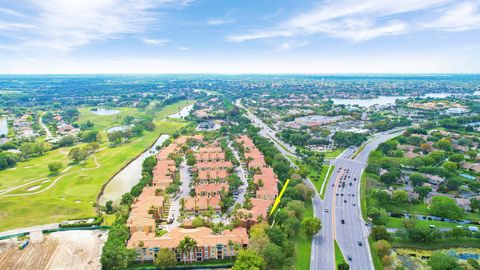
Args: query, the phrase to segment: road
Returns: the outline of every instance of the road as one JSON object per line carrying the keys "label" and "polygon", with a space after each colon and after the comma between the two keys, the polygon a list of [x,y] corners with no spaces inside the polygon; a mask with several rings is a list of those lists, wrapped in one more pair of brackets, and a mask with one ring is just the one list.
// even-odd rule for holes
{"label": "road", "polygon": [[[359,148],[355,147],[349,148],[330,163],[335,165],[335,170],[328,181],[324,200],[321,200],[317,191],[312,200],[314,215],[322,220],[322,231],[312,239],[312,245],[310,270],[336,270],[334,248],[334,239],[338,242],[344,256],[351,258],[350,266],[355,265],[352,269],[366,270],[373,269],[373,264],[367,239],[369,231],[362,217],[360,205],[360,180],[370,153],[377,148],[379,144],[401,134],[404,130],[400,128],[376,134],[364,146],[358,154]],[[274,131],[249,111],[241,105],[241,100],[237,99],[236,105],[246,110],[247,117],[252,121],[254,125],[261,128],[260,135],[270,139],[282,154],[295,157],[295,148],[284,144],[276,137]],[[307,179],[306,183],[316,191],[311,182]],[[297,167],[289,158],[292,167]]]}
{"label": "road", "polygon": [[190,174],[190,166],[186,165],[186,160],[184,159],[181,164],[179,169],[180,175],[181,184],[180,191],[172,200],[169,217],[174,219],[172,223],[168,225],[169,229],[180,227],[181,223],[178,219],[180,216],[180,200],[183,198],[190,198],[190,185],[192,178]]}
{"label": "road", "polygon": [[43,123],[43,119],[41,115],[38,119],[38,121],[39,125],[43,128],[46,134],[46,139],[44,140],[49,140],[53,138],[53,136],[48,127]]}
{"label": "road", "polygon": [[354,147],[348,149],[340,156],[331,163],[335,165],[335,170],[332,174],[327,185],[327,189],[324,200],[322,201],[321,214],[318,215],[319,210],[315,209],[316,217],[320,216],[323,224],[322,231],[314,237],[312,247],[312,256],[311,269],[327,269],[331,270],[335,269],[334,250],[334,240],[337,241],[345,257],[351,257],[350,265],[355,265],[354,269],[365,270],[373,269],[373,265],[367,238],[369,233],[368,227],[362,217],[360,205],[360,179],[371,151],[375,150],[381,142],[388,140],[401,134],[403,130],[394,133],[388,132],[376,134],[370,141],[366,143],[365,147],[357,154],[358,148]]}

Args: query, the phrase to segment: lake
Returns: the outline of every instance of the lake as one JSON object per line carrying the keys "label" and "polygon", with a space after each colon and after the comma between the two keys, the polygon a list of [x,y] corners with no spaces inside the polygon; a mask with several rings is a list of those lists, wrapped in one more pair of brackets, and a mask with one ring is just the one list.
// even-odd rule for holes
{"label": "lake", "polygon": [[105,116],[118,114],[120,111],[118,110],[102,108],[98,108],[94,110],[91,110],[91,112],[97,115],[100,115]]}
{"label": "lake", "polygon": [[369,107],[375,105],[380,105],[395,104],[395,100],[400,99],[405,99],[410,98],[407,96],[380,96],[376,98],[362,99],[335,99],[337,98],[332,99],[334,103],[334,104],[353,105],[357,105],[363,107]]}
{"label": "lake", "polygon": [[114,205],[118,205],[123,194],[129,192],[134,185],[138,183],[141,178],[142,168],[143,161],[148,157],[157,153],[156,147],[162,145],[169,137],[169,135],[161,135],[154,144],[151,148],[144,152],[133,161],[129,164],[117,174],[114,177],[107,185],[104,190],[103,194],[99,200],[100,205],[105,205],[106,202],[110,200],[113,201]]}
{"label": "lake", "polygon": [[178,112],[169,116],[169,118],[177,118],[182,119],[188,116],[192,110],[194,105],[193,104],[184,107]]}
{"label": "lake", "polygon": [[[357,105],[363,107],[369,107],[375,105],[385,105],[390,104],[394,105],[397,99],[406,99],[411,97],[409,96],[380,96],[376,98],[360,99],[340,99],[332,98],[334,104],[347,105]],[[452,95],[452,93],[429,93],[420,97],[424,98],[445,98]],[[473,93],[476,95],[480,95],[480,90]]]}
{"label": "lake", "polygon": [[8,125],[6,117],[0,116],[0,136],[5,135],[5,136],[8,135]]}

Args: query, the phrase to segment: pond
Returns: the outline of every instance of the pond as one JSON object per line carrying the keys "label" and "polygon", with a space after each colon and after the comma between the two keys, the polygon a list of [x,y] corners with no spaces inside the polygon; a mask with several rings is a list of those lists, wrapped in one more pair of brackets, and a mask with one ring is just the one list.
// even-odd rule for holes
{"label": "pond", "polygon": [[4,135],[7,136],[8,134],[8,125],[6,117],[0,116],[0,136]]}
{"label": "pond", "polygon": [[169,118],[177,118],[182,119],[188,116],[192,110],[194,105],[193,104],[184,107],[179,111],[176,113],[169,116]]}
{"label": "pond", "polygon": [[91,110],[91,112],[97,115],[100,115],[105,116],[118,114],[120,111],[118,110],[102,108],[98,108]]}
{"label": "pond", "polygon": [[117,126],[107,129],[107,132],[110,133],[117,131],[125,131],[132,128],[134,126],[133,124],[131,125]]}
{"label": "pond", "polygon": [[112,178],[105,188],[103,194],[99,200],[100,205],[105,205],[106,201],[113,200],[114,205],[118,205],[122,195],[130,191],[133,186],[138,183],[141,178],[142,168],[143,161],[148,157],[152,155],[156,154],[157,150],[156,151],[157,146],[161,146],[169,137],[169,135],[161,135],[157,140],[153,146],[149,149],[141,154]]}

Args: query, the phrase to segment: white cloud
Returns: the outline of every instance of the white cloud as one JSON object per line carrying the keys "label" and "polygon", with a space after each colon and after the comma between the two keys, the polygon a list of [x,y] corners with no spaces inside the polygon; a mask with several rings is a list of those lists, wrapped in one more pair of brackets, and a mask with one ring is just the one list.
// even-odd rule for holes
{"label": "white cloud", "polygon": [[155,39],[146,38],[142,39],[143,42],[150,45],[162,45],[170,42],[170,39]]}
{"label": "white cloud", "polygon": [[[296,15],[270,28],[251,30],[246,33],[228,36],[229,40],[235,42],[278,37],[306,36],[316,34],[324,34],[356,41],[366,41],[380,36],[397,35],[421,30],[427,28],[435,28],[445,30],[455,30],[459,31],[480,28],[479,1],[463,1],[458,5],[458,1],[448,0],[404,0],[400,1],[384,0],[329,0],[319,4],[310,10]],[[431,15],[440,10],[445,10],[443,16],[436,21],[420,21],[421,16],[403,16],[412,14],[416,12],[422,12]]]}
{"label": "white cloud", "polygon": [[[0,14],[3,13],[17,16],[18,18],[10,18],[10,21],[0,21],[0,29],[16,30],[20,28],[27,31],[18,31],[14,37],[9,33],[9,38],[18,40],[14,50],[28,52],[37,52],[45,50],[62,51],[67,52],[88,44],[121,38],[125,36],[146,32],[153,23],[158,21],[160,16],[158,8],[167,5],[181,6],[191,4],[191,0],[180,1],[176,0],[56,0],[27,0],[27,5],[33,13],[26,17],[16,11],[8,9],[0,9]],[[164,40],[156,41],[151,39],[144,42],[161,44]],[[7,35],[1,31],[0,35]]]}
{"label": "white cloud", "polygon": [[177,47],[177,50],[185,51],[191,49],[189,47],[181,46],[182,47]]}
{"label": "white cloud", "polygon": [[226,21],[222,19],[218,18],[214,18],[209,20],[208,19],[207,24],[212,25],[221,25],[226,23]]}
{"label": "white cloud", "polygon": [[444,30],[449,31],[463,31],[475,29],[480,28],[480,1],[466,1],[453,6],[453,7],[444,10],[443,14],[436,20],[424,26],[427,28],[435,28]]}

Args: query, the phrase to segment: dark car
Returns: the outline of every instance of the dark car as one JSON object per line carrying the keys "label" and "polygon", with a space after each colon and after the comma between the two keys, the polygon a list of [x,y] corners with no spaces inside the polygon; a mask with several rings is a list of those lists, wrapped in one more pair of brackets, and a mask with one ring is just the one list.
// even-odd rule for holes
{"label": "dark car", "polygon": [[341,219],[341,224],[345,224],[345,220],[343,219]]}
{"label": "dark car", "polygon": [[359,246],[362,246],[364,244],[360,241],[357,242]]}
{"label": "dark car", "polygon": [[352,261],[352,257],[349,255],[347,255],[347,259],[350,261]]}

